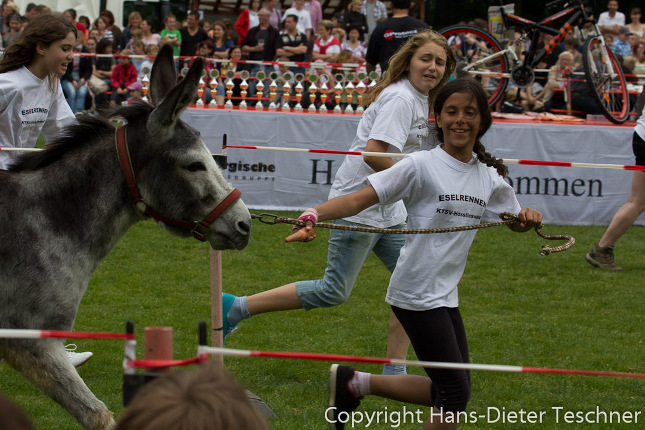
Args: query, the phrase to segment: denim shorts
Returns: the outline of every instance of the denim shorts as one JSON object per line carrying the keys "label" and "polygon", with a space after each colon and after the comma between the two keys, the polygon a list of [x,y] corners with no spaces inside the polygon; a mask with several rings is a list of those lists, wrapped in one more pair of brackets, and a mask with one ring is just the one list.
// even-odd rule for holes
{"label": "denim shorts", "polygon": [[[401,249],[405,242],[405,236],[400,234],[370,233],[332,229],[330,233],[327,267],[323,279],[296,282],[296,292],[302,306],[307,310],[319,308],[336,306],[346,302],[350,295],[359,273],[371,250],[382,261],[390,272],[394,270]],[[370,227],[340,219],[333,221],[333,224]],[[406,223],[391,227],[393,229],[406,228]],[[387,285],[383,285],[385,293]]]}

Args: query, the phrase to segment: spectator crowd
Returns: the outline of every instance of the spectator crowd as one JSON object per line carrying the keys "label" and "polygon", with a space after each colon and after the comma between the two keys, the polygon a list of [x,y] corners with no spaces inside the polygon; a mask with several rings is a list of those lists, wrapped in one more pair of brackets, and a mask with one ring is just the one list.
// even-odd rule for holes
{"label": "spectator crowd", "polygon": [[[163,43],[173,44],[178,72],[190,65],[195,55],[206,58],[208,71],[218,69],[216,102],[223,105],[226,71],[235,71],[236,90],[239,96],[239,73],[246,70],[253,76],[262,69],[266,75],[272,72],[282,74],[278,66],[245,64],[244,60],[336,63],[340,59],[344,62],[365,66],[367,51],[367,40],[377,24],[387,19],[387,7],[379,0],[356,0],[350,3],[345,12],[335,14],[331,20],[325,20],[318,0],[294,0],[290,7],[281,10],[276,0],[251,0],[235,20],[224,18],[211,22],[201,18],[197,11],[190,11],[182,22],[171,13],[163,17],[163,22],[158,22],[135,11],[130,13],[125,28],[118,27],[111,11],[103,10],[98,17],[77,16],[76,10],[53,11],[47,6],[30,3],[23,12],[10,0],[4,0],[2,6],[3,17],[0,21],[1,47],[5,48],[15,41],[34,16],[41,13],[61,13],[78,28],[78,38],[74,51],[79,54],[69,65],[67,72],[61,79],[63,90],[74,113],[85,111],[94,112],[97,107],[125,102],[134,90],[136,96],[140,96],[139,82],[145,72],[150,70],[155,55]],[[204,102],[211,102],[211,91],[205,91]],[[303,67],[294,67],[292,73],[305,72]],[[206,87],[211,86],[209,73],[206,78]],[[256,87],[252,84],[250,96]]]}
{"label": "spectator crowd", "polygon": [[[201,18],[198,12],[190,11],[181,23],[172,13],[163,17],[163,22],[158,22],[135,11],[129,14],[126,26],[122,30],[116,23],[112,12],[104,10],[93,20],[86,16],[78,16],[73,8],[61,12],[78,30],[78,39],[74,51],[78,54],[61,80],[63,90],[74,113],[85,111],[93,112],[98,107],[122,103],[131,97],[141,98],[140,80],[149,70],[162,43],[173,44],[178,72],[190,65],[195,55],[207,59],[207,72],[203,102],[224,105],[228,72],[234,72],[234,105],[239,103],[241,72],[246,71],[251,77],[248,97],[255,94],[254,76],[261,70],[265,76],[282,76],[285,72],[304,73],[305,67],[288,67],[257,63],[274,61],[291,62],[354,63],[361,70],[384,71],[387,67],[387,58],[381,58],[385,52],[377,26],[388,18],[388,7],[381,0],[351,0],[344,11],[324,20],[320,0],[293,0],[289,7],[281,8],[276,0],[251,0],[236,19],[222,18],[212,22]],[[503,111],[547,111],[560,112],[565,108],[563,71],[582,69],[582,44],[591,31],[590,25],[572,31],[538,67],[550,72],[539,74],[532,87],[519,89],[510,85],[505,99],[496,108]],[[628,23],[616,0],[608,0],[606,11],[599,15],[598,24],[606,41],[621,64],[630,83],[638,84],[638,75],[645,75],[645,40],[640,7],[631,8]],[[0,27],[2,47],[8,46],[18,38],[24,26],[38,13],[60,13],[31,2],[23,12],[10,0],[3,0]],[[317,67],[318,74],[326,74],[332,88],[335,67]],[[489,24],[483,19],[476,19],[468,24],[487,29]],[[469,40],[465,34],[462,49],[477,46],[477,40]],[[541,34],[538,49],[549,43],[553,36]],[[394,0],[390,6],[394,17],[399,7],[410,7],[396,5],[401,0]],[[212,70],[217,70],[218,77],[210,78]],[[83,56],[83,54],[102,54],[107,56]],[[269,89],[267,85],[263,95],[268,98]],[[594,110],[593,102],[585,109]],[[418,24],[406,22],[408,26]]]}

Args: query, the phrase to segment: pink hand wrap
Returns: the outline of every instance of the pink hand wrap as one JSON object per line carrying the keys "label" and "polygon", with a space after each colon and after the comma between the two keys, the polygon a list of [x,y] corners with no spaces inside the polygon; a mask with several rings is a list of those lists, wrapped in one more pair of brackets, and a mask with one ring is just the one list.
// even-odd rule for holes
{"label": "pink hand wrap", "polygon": [[308,209],[302,213],[298,219],[299,220],[304,221],[302,222],[310,221],[314,224],[316,223],[318,219],[318,215],[317,211],[313,208]]}

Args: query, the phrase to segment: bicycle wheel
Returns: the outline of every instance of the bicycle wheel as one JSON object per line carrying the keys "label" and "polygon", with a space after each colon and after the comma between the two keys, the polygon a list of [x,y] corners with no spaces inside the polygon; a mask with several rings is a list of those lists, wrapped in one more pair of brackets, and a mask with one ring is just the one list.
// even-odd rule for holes
{"label": "bicycle wheel", "polygon": [[583,53],[583,65],[586,79],[599,108],[605,117],[613,123],[620,124],[626,121],[629,115],[629,95],[627,90],[626,81],[621,65],[615,58],[614,54],[606,46],[602,44],[599,38],[590,38],[585,41]]}
{"label": "bicycle wheel", "polygon": [[501,53],[502,48],[496,38],[489,33],[477,27],[456,25],[445,28],[439,32],[446,38],[454,53],[457,61],[456,75],[468,71],[475,79],[480,80],[488,96],[489,106],[493,106],[504,96],[509,79],[509,67],[507,58],[505,53]]}

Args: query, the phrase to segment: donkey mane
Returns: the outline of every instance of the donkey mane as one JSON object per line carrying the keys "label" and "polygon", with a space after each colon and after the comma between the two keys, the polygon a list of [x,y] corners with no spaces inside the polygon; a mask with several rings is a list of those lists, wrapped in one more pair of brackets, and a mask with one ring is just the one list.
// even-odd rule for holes
{"label": "donkey mane", "polygon": [[[28,153],[22,155],[17,158],[14,164],[9,167],[10,172],[27,172],[40,170],[67,157],[70,152],[78,151],[96,145],[101,136],[114,133],[115,125],[103,118],[88,116],[81,116],[78,124],[67,127],[58,138],[43,151]],[[144,103],[135,103],[129,106],[116,108],[106,113],[105,117],[110,118],[118,116],[130,120],[148,115],[154,108]]]}

